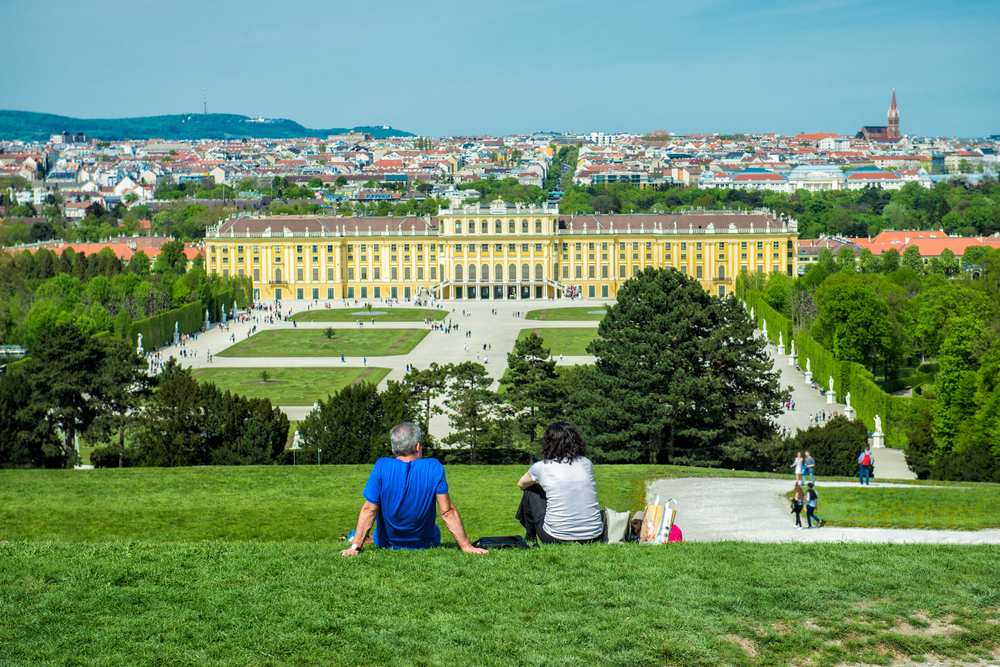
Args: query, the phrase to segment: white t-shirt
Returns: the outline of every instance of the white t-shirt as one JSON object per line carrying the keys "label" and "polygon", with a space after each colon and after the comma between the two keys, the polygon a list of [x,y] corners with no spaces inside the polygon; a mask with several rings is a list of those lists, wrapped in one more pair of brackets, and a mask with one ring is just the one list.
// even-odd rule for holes
{"label": "white t-shirt", "polygon": [[544,530],[553,537],[562,540],[583,540],[595,538],[602,533],[603,525],[598,504],[592,462],[584,457],[578,457],[571,463],[551,461],[540,461],[533,464],[528,471],[532,478],[542,486],[546,493],[547,507],[543,525]]}

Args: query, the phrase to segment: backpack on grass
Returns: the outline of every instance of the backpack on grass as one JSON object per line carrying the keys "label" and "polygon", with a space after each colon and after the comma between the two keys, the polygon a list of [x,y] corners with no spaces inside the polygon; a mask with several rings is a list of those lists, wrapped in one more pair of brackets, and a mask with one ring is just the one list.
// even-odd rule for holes
{"label": "backpack on grass", "polygon": [[529,549],[530,547],[522,537],[517,535],[513,536],[485,537],[479,539],[472,544],[473,547],[493,550],[498,549]]}

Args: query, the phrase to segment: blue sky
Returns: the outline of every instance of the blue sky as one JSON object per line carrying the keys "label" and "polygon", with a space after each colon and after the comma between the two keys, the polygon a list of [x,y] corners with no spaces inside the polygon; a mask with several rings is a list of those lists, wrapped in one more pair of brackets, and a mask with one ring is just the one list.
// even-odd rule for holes
{"label": "blue sky", "polygon": [[819,132],[855,133],[862,124],[884,125],[892,87],[896,88],[902,133],[953,136],[1000,134],[999,3],[995,0],[926,1],[816,0],[810,2],[705,0],[673,1],[510,0],[506,2],[301,0],[291,3],[244,1],[53,0],[11,3],[5,9],[5,83],[0,88],[0,108],[100,118],[201,112],[206,85],[209,111],[291,119],[313,128],[384,124],[423,135],[528,133],[536,131]]}

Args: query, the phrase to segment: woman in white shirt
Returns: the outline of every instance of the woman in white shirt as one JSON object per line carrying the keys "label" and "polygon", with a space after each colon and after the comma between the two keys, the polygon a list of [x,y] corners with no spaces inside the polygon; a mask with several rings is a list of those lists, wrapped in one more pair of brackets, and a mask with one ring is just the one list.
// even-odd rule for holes
{"label": "woman in white shirt", "polygon": [[592,462],[586,456],[586,444],[574,425],[564,421],[551,424],[546,430],[542,440],[542,460],[534,463],[517,484],[524,492],[515,517],[526,528],[526,540],[530,542],[537,539],[546,544],[569,542],[592,542],[600,540],[603,529],[603,522],[598,505]]}

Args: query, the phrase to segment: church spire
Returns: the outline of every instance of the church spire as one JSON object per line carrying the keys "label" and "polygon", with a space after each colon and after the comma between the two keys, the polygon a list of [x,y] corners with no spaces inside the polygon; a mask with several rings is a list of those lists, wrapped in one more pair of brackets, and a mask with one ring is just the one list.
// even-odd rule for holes
{"label": "church spire", "polygon": [[899,112],[896,105],[895,89],[893,88],[890,108],[888,114],[887,138],[892,139],[899,139]]}

